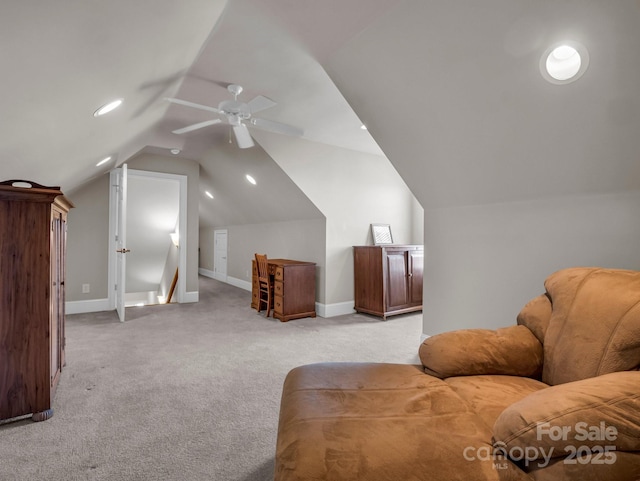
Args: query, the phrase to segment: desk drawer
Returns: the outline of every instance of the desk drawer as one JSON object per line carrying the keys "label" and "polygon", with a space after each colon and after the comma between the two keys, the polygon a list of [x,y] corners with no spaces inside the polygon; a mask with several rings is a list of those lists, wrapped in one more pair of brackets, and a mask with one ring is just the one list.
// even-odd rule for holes
{"label": "desk drawer", "polygon": [[277,267],[274,274],[274,277],[276,281],[283,281],[284,279],[284,268],[282,267]]}
{"label": "desk drawer", "polygon": [[275,282],[274,283],[274,295],[277,296],[283,297],[284,295],[284,286],[282,282],[281,281],[277,281]]}
{"label": "desk drawer", "polygon": [[274,304],[273,306],[274,312],[282,315],[284,312],[284,302],[282,297],[275,295],[274,298]]}

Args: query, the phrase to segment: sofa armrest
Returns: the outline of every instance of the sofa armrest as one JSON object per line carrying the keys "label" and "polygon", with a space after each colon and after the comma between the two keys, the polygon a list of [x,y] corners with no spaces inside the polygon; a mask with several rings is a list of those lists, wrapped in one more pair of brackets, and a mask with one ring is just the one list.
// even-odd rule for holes
{"label": "sofa armrest", "polygon": [[527,327],[519,325],[496,330],[476,329],[469,329],[447,332],[427,338],[419,348],[419,355],[426,373],[443,379],[454,376],[497,374],[539,378],[542,369],[543,353],[542,345]]}
{"label": "sofa armrest", "polygon": [[524,449],[533,460],[535,454],[544,457],[574,456],[586,447],[593,451],[610,455],[614,451],[640,451],[640,371],[623,371],[553,386],[533,393],[505,409],[494,423],[494,446],[499,445],[508,452]]}

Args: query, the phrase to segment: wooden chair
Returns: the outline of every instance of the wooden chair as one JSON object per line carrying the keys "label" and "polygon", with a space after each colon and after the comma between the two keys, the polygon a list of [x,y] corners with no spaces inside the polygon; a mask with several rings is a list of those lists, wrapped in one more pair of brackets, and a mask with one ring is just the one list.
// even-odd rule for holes
{"label": "wooden chair", "polygon": [[259,292],[258,307],[257,309],[260,313],[262,304],[266,302],[267,310],[266,317],[269,317],[272,305],[273,287],[269,273],[268,268],[267,256],[255,253],[255,257],[258,273]]}

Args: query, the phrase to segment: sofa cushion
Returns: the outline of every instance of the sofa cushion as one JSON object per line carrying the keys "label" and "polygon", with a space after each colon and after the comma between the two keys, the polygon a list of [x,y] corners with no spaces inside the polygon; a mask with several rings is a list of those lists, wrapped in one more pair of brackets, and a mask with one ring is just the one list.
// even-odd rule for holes
{"label": "sofa cushion", "polygon": [[275,481],[312,480],[349,481],[411,481],[441,479],[466,481],[470,480],[528,479],[524,473],[508,461],[497,469],[491,456],[491,431],[459,396],[443,381],[423,373],[420,366],[389,364],[327,363],[302,366],[291,371],[285,380],[282,398],[276,454]]}
{"label": "sofa cushion", "polygon": [[419,349],[419,356],[427,373],[440,378],[447,378],[452,376],[494,374],[534,377],[539,377],[542,369],[543,353],[542,345],[526,326],[511,326],[495,330],[483,329],[466,329],[441,333],[425,339]]}
{"label": "sofa cushion", "polygon": [[593,268],[572,268],[556,272],[547,278],[544,284],[552,303],[552,313],[544,340],[544,355],[543,382],[553,385],[592,377],[612,372],[637,369],[640,365],[640,271]]}
{"label": "sofa cushion", "polygon": [[467,402],[470,406],[487,425],[492,428],[497,418],[507,407],[532,393],[548,387],[548,385],[533,379],[514,376],[492,375],[482,375],[480,376],[464,376],[447,378],[445,382],[463,399]]}
{"label": "sofa cushion", "polygon": [[549,387],[529,395],[505,409],[494,424],[494,439],[509,448],[529,449],[540,459],[549,453],[554,457],[564,457],[572,454],[572,448],[602,446],[613,446],[615,451],[640,451],[640,371],[612,373],[597,377]]}

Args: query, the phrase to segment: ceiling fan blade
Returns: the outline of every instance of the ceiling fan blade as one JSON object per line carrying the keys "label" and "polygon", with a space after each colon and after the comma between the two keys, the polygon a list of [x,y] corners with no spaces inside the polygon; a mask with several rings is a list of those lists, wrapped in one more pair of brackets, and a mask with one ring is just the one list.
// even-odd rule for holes
{"label": "ceiling fan blade", "polygon": [[233,129],[237,142],[239,148],[249,148],[255,146],[253,141],[246,125],[241,124],[239,125],[234,125]]}
{"label": "ceiling fan blade", "polygon": [[172,131],[172,133],[177,134],[182,134],[212,125],[222,122],[220,119],[213,119],[209,120],[187,126],[183,128]]}
{"label": "ceiling fan blade", "polygon": [[166,100],[172,103],[190,107],[211,112],[218,113],[218,114],[223,113],[217,108],[203,105],[175,98],[166,98]]}
{"label": "ceiling fan blade", "polygon": [[303,130],[299,128],[278,122],[273,121],[264,119],[256,118],[252,118],[250,122],[252,126],[260,129],[283,134],[297,136],[303,136]]}
{"label": "ceiling fan blade", "polygon": [[270,99],[261,95],[258,95],[248,103],[251,113],[255,113],[272,107],[278,104]]}

